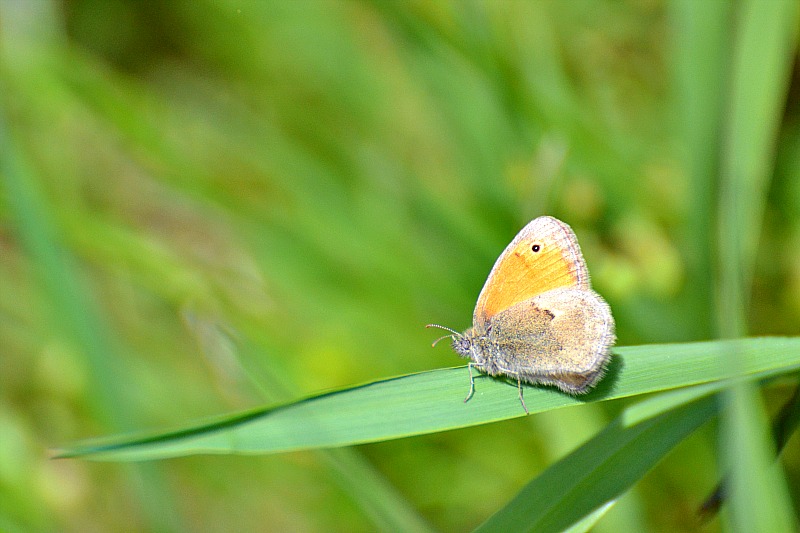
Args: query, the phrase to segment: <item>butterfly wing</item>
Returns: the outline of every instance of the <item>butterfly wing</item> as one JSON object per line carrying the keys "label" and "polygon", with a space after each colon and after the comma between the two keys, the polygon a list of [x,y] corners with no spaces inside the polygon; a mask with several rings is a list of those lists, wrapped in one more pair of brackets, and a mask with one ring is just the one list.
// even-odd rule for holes
{"label": "butterfly wing", "polygon": [[590,289],[590,282],[588,272],[575,235],[568,225],[552,217],[544,216],[535,219],[522,229],[498,258],[479,296],[473,316],[473,326],[480,331],[493,316],[518,303],[550,290],[562,287]]}
{"label": "butterfly wing", "polygon": [[492,362],[501,373],[532,383],[552,384],[571,394],[585,393],[601,378],[610,356],[610,348],[615,339],[613,317],[607,304],[595,291],[573,288],[558,288],[517,304],[493,317],[489,338],[499,349]]}

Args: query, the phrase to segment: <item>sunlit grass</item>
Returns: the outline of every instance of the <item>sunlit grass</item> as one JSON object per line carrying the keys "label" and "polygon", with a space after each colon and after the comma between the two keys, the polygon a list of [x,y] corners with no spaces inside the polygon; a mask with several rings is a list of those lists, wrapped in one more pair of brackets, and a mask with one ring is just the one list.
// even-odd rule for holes
{"label": "sunlit grass", "polygon": [[[197,458],[149,463],[146,467],[169,482],[136,481],[141,464],[122,474],[108,463],[48,460],[48,449],[95,435],[169,427],[402,375],[454,366],[459,360],[445,348],[430,349],[429,322],[468,327],[476,296],[497,254],[524,223],[541,214],[556,215],[576,229],[597,289],[614,309],[621,347],[665,343],[678,358],[682,342],[729,336],[798,333],[800,291],[796,104],[790,87],[797,13],[749,9],[750,2],[382,2],[119,3],[86,1],[0,2],[0,84],[4,121],[1,125],[0,338],[4,347],[0,393],[0,528],[27,530],[129,529],[230,530],[233,508],[239,530],[469,529],[483,523],[540,473],[566,465],[595,428],[608,432],[629,406],[626,400],[582,405],[560,425],[537,416],[343,450],[247,458]],[[694,510],[718,480],[718,464],[685,470],[699,455],[722,458],[720,442],[702,435],[677,445],[656,471],[630,469],[632,483],[598,521],[595,530],[695,530]],[[750,395],[721,433],[752,426],[752,449],[764,449],[766,431]],[[445,398],[460,388],[455,375],[438,392]],[[764,494],[781,484],[766,476]],[[716,353],[698,354],[711,369]],[[497,395],[515,390],[491,381]],[[769,398],[785,396],[780,381]]]}

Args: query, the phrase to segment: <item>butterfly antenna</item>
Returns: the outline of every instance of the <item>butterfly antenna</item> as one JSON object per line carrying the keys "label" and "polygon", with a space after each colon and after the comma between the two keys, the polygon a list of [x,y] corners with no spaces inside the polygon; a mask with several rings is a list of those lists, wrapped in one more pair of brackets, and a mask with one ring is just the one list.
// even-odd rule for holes
{"label": "butterfly antenna", "polygon": [[436,324],[429,324],[424,327],[429,328],[433,327],[445,330],[451,332],[451,334],[442,336],[433,342],[432,345],[434,348],[437,343],[446,338],[451,338],[451,339],[462,336],[462,334],[455,330],[451,329],[451,328]]}

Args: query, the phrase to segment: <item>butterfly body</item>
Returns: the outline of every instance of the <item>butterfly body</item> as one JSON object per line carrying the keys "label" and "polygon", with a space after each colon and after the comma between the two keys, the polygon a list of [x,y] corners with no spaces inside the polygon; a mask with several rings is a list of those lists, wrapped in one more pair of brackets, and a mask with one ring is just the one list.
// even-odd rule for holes
{"label": "butterfly body", "polygon": [[[453,348],[460,356],[471,359],[470,365],[487,374],[507,376],[522,382],[553,385],[570,394],[585,394],[601,379],[610,356],[610,348],[615,340],[615,325],[609,306],[591,287],[588,271],[575,236],[568,225],[552,217],[544,216],[535,219],[522,229],[497,260],[479,296],[473,316],[473,326],[464,332],[452,334]],[[470,397],[475,386],[470,373],[471,380]]]}

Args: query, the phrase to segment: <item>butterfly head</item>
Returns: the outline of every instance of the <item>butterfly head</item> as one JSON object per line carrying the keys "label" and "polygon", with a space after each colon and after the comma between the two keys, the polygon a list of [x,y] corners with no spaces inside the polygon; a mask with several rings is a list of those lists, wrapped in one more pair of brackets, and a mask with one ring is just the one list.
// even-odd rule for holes
{"label": "butterfly head", "polygon": [[472,360],[479,364],[482,362],[476,360],[476,355],[473,350],[474,340],[473,328],[468,329],[464,333],[460,333],[450,328],[436,324],[430,324],[425,327],[434,327],[446,330],[451,333],[441,337],[432,343],[434,346],[443,339],[448,338],[452,339],[452,346],[458,355],[465,358],[474,359]]}

